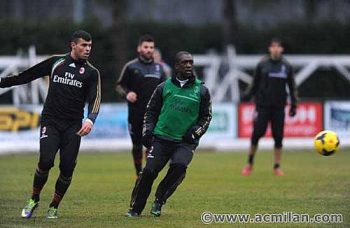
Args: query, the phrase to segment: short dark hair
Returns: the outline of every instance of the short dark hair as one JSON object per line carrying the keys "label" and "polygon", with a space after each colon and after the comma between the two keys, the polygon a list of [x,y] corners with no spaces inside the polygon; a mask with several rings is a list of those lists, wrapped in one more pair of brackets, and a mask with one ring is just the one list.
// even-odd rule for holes
{"label": "short dark hair", "polygon": [[278,46],[283,46],[282,40],[281,39],[277,37],[273,37],[270,41],[269,46],[273,45],[272,44],[272,43],[276,43],[280,45]]}
{"label": "short dark hair", "polygon": [[144,42],[153,42],[153,43],[155,42],[153,37],[149,34],[145,34],[143,35],[139,38],[138,46],[139,45],[140,45]]}
{"label": "short dark hair", "polygon": [[85,40],[86,41],[91,41],[92,39],[91,34],[83,30],[78,30],[76,31],[72,34],[72,36],[70,42],[75,42],[75,43],[81,38]]}
{"label": "short dark hair", "polygon": [[175,58],[175,63],[179,63],[181,61],[181,57],[184,55],[190,55],[192,54],[187,51],[180,51],[176,53]]}

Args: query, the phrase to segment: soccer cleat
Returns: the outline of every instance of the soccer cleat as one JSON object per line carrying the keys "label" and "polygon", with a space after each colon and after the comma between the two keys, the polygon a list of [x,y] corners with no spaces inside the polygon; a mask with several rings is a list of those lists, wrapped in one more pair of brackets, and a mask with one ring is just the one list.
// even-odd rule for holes
{"label": "soccer cleat", "polygon": [[251,173],[253,169],[253,166],[249,164],[248,164],[242,169],[241,174],[244,176],[249,176]]}
{"label": "soccer cleat", "polygon": [[53,207],[50,207],[47,212],[46,218],[51,219],[57,219],[58,217],[58,209]]}
{"label": "soccer cleat", "polygon": [[277,176],[284,176],[284,172],[279,168],[275,168],[277,169],[274,169],[274,174]]}
{"label": "soccer cleat", "polygon": [[150,213],[155,217],[160,217],[161,213],[162,205],[161,203],[155,201],[152,205],[152,207]]}
{"label": "soccer cleat", "polygon": [[34,211],[37,207],[38,206],[38,202],[36,202],[32,199],[29,199],[26,203],[25,207],[22,210],[21,217],[24,218],[31,218],[32,215]]}
{"label": "soccer cleat", "polygon": [[140,214],[131,210],[130,210],[126,213],[126,217],[139,217],[140,215]]}

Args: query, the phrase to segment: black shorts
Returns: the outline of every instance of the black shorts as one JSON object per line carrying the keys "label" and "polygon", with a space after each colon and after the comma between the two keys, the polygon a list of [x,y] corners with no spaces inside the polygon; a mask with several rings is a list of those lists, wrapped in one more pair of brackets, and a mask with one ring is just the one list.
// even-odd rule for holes
{"label": "black shorts", "polygon": [[80,129],[82,125],[81,120],[75,121],[71,121],[63,120],[52,118],[43,118],[41,122],[40,139],[40,149],[39,168],[47,170],[54,166],[54,162],[56,154],[59,149],[60,153],[60,163],[59,167],[61,171],[64,176],[68,177],[72,176],[73,171],[76,165],[78,152],[80,147],[81,137],[76,134]]}
{"label": "black shorts", "polygon": [[129,131],[130,136],[133,144],[140,145],[142,145],[142,132],[143,128],[144,114],[146,114],[142,111],[131,111],[130,109],[128,117]]}
{"label": "black shorts", "polygon": [[273,137],[275,141],[275,147],[278,148],[282,147],[282,143],[284,127],[284,117],[285,119],[284,107],[266,107],[256,106],[255,114],[254,119],[254,127],[251,141],[252,145],[257,145],[260,138],[265,135],[267,127],[269,122],[271,123],[271,128]]}
{"label": "black shorts", "polygon": [[166,140],[156,137],[155,137],[150,151],[147,157],[147,162],[145,167],[157,173],[164,168],[164,167],[170,160],[170,164],[179,164],[183,165],[187,167],[192,160],[194,152],[196,148],[196,145],[179,142],[175,142]]}

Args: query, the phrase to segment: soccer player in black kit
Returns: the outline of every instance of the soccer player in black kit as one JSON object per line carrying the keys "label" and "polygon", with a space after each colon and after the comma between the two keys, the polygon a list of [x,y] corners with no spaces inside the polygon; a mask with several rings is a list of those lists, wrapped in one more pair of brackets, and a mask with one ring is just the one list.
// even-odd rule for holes
{"label": "soccer player in black kit", "polygon": [[[1,88],[13,86],[27,83],[41,77],[49,76],[49,87],[48,92],[41,116],[40,145],[40,154],[39,161],[34,176],[32,196],[27,202],[21,213],[22,218],[30,218],[38,205],[40,198],[40,193],[48,179],[49,171],[54,165],[55,154],[60,150],[60,163],[59,165],[60,173],[55,186],[55,192],[47,213],[47,218],[58,218],[57,209],[71,182],[74,169],[76,165],[80,145],[81,137],[89,134],[97,117],[99,110],[101,98],[100,77],[99,71],[92,65],[87,60],[90,54],[92,43],[91,35],[85,31],[81,30],[74,32],[70,41],[71,52],[66,54],[53,56],[24,71],[20,74],[1,78],[0,85]],[[88,103],[88,115],[83,123],[85,101]]]}
{"label": "soccer player in black kit", "polygon": [[271,122],[272,134],[275,142],[274,149],[274,155],[275,157],[273,170],[276,176],[283,176],[284,174],[280,167],[285,114],[284,110],[286,103],[287,94],[286,90],[286,86],[288,87],[291,105],[288,115],[292,117],[296,115],[297,100],[296,93],[296,88],[294,78],[293,68],[282,55],[283,51],[281,40],[275,38],[271,40],[269,47],[269,55],[263,58],[259,63],[256,69],[254,79],[248,93],[244,96],[243,100],[246,101],[250,100],[254,95],[256,107],[254,118],[254,127],[251,139],[251,144],[248,157],[248,164],[243,168],[242,173],[243,176],[249,176],[253,169],[254,158],[258,145],[258,141],[265,133],[269,122]]}
{"label": "soccer player in black kit", "polygon": [[139,40],[137,49],[138,57],[128,62],[122,69],[116,88],[120,95],[128,101],[128,115],[129,131],[132,142],[132,153],[137,177],[142,169],[143,149],[141,140],[142,138],[142,131],[143,119],[146,109],[147,104],[156,86],[166,79],[166,77],[162,65],[154,62],[153,58],[155,43],[154,38],[147,34],[140,37]]}

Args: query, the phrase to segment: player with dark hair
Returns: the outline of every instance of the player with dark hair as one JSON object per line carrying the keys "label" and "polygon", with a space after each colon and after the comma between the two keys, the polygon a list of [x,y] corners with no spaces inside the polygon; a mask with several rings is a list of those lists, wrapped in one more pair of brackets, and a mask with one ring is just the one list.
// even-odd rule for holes
{"label": "player with dark hair", "polygon": [[[81,137],[89,134],[97,117],[99,111],[101,98],[100,77],[99,71],[87,61],[91,51],[92,43],[91,35],[85,31],[80,30],[73,33],[70,43],[71,51],[66,54],[53,56],[45,60],[17,75],[1,78],[0,83],[1,88],[24,84],[41,77],[48,76],[50,84],[41,117],[40,146],[40,154],[39,161],[34,176],[32,196],[27,202],[21,213],[22,218],[30,218],[38,205],[40,198],[40,193],[47,181],[50,169],[54,166],[55,154],[60,150],[60,173],[55,186],[55,192],[47,214],[47,218],[57,218],[57,209],[71,182],[74,169],[76,165],[80,145]],[[88,104],[88,116],[82,124],[82,119],[84,116],[84,108],[86,101]]]}
{"label": "player with dark hair", "polygon": [[191,161],[195,150],[201,137],[208,129],[211,118],[211,103],[209,91],[200,80],[196,79],[193,73],[193,58],[191,54],[185,51],[181,51],[176,54],[175,63],[175,75],[158,86],[154,92],[148,104],[145,116],[142,141],[144,146],[151,149],[147,159],[146,165],[142,171],[139,178],[134,187],[129,211],[126,216],[132,217],[139,216],[143,210],[155,179],[170,159],[170,166],[166,175],[159,185],[155,195],[155,200],[152,206],[151,214],[155,216],[160,216],[162,207],[184,179],[186,173],[187,167]]}
{"label": "player with dark hair", "polygon": [[242,175],[247,176],[252,172],[254,158],[258,145],[259,140],[265,133],[269,122],[271,122],[272,134],[275,142],[274,149],[274,165],[273,169],[276,176],[283,176],[284,174],[280,167],[285,114],[284,110],[286,103],[287,95],[286,86],[288,86],[291,105],[288,115],[292,117],[296,115],[297,99],[293,69],[289,62],[282,56],[284,50],[280,39],[276,38],[271,40],[269,47],[269,55],[263,58],[259,63],[256,69],[253,82],[248,92],[243,98],[244,102],[250,100],[253,95],[255,99],[256,108],[254,118],[254,129],[251,138],[251,144],[248,157],[248,164],[242,169]]}
{"label": "player with dark hair", "polygon": [[132,152],[134,164],[136,172],[137,177],[142,169],[143,149],[141,140],[142,138],[142,129],[143,119],[146,109],[147,104],[154,90],[166,77],[163,69],[160,63],[155,63],[153,57],[155,42],[152,36],[147,34],[140,37],[137,48],[138,57],[128,62],[122,69],[116,88],[120,95],[126,99],[128,103],[128,115],[129,131],[132,142]]}

